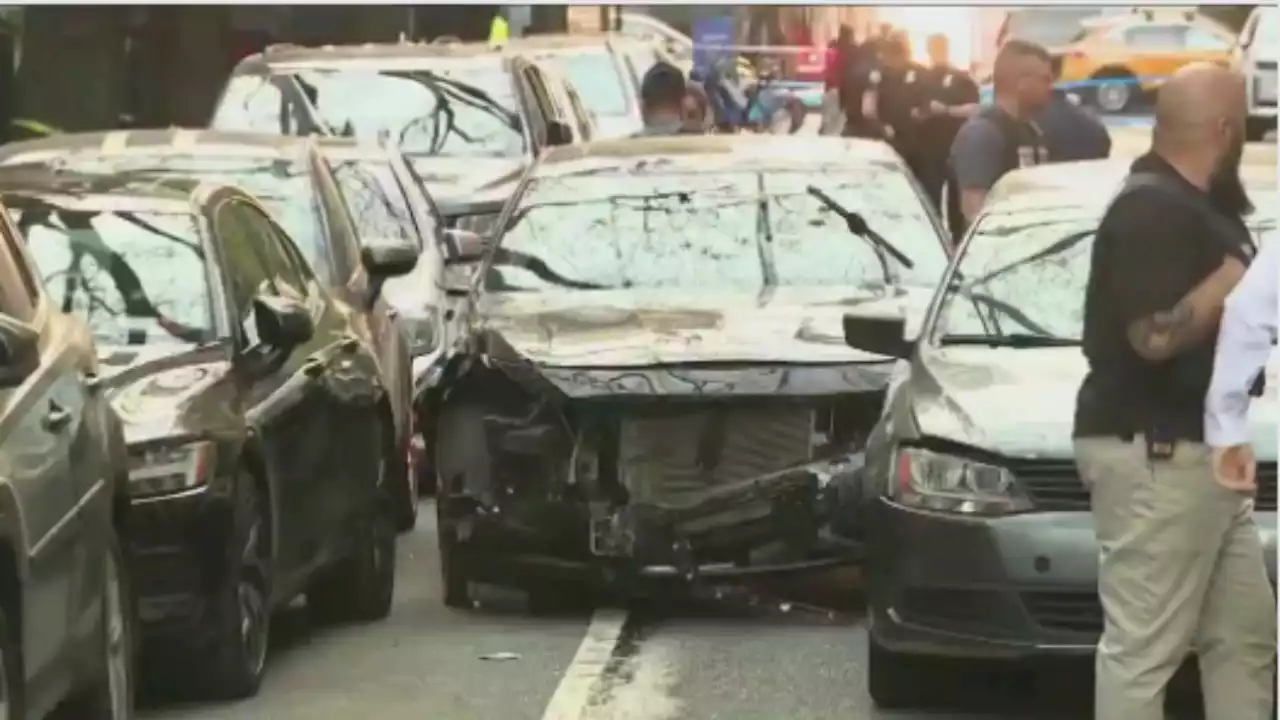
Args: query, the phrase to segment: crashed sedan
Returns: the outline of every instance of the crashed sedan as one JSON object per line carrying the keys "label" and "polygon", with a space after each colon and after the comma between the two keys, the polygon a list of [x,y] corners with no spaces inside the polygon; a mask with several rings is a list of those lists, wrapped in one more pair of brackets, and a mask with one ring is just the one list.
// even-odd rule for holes
{"label": "crashed sedan", "polygon": [[[941,667],[949,675],[963,666],[938,665],[938,659],[1024,661],[1093,655],[1104,621],[1097,593],[1099,553],[1088,492],[1075,467],[1071,432],[1076,396],[1088,366],[1080,348],[1085,290],[1096,227],[1127,171],[1127,162],[1092,161],[1014,171],[994,187],[929,311],[919,320],[848,317],[844,325],[850,346],[903,358],[882,417],[867,443],[865,472],[845,475],[831,494],[839,500],[834,531],[863,545],[869,626],[868,689],[878,707],[897,708],[928,703]],[[1253,445],[1259,461],[1255,508],[1272,578],[1275,583],[1277,364],[1267,367],[1266,394],[1252,406]],[[1260,173],[1245,169],[1245,183],[1259,209],[1246,220],[1259,243],[1275,242],[1274,166]]]}
{"label": "crashed sedan", "polygon": [[492,227],[503,229],[492,243],[454,230],[463,251],[449,263],[477,260],[469,291],[468,329],[437,388],[418,400],[436,460],[441,563],[446,604],[468,607],[471,581],[516,585],[550,601],[582,580],[637,592],[646,580],[709,581],[738,574],[807,569],[844,560],[844,551],[828,541],[820,494],[877,419],[892,359],[846,347],[839,326],[845,313],[900,318],[906,306],[925,300],[947,263],[940,226],[900,160],[882,143],[857,140],[688,136],[594,143],[551,151],[531,170]]}

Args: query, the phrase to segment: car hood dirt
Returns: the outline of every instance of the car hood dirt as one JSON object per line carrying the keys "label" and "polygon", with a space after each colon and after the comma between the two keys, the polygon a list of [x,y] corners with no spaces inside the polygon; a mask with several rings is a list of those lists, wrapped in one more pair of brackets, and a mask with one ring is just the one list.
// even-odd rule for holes
{"label": "car hood dirt", "polygon": [[444,201],[476,192],[487,188],[515,182],[525,168],[526,160],[522,158],[449,158],[417,156],[410,158],[414,169],[436,201]]}
{"label": "car hood dirt", "polygon": [[480,309],[487,329],[501,336],[517,353],[540,365],[566,367],[611,367],[618,368],[707,363],[789,363],[802,364],[883,363],[886,357],[850,348],[843,339],[842,318],[846,314],[902,318],[911,307],[922,315],[931,295],[928,290],[776,289],[759,293],[640,290],[521,293],[511,292],[486,296]]}
{"label": "car hood dirt", "polygon": [[[1088,368],[1079,348],[1008,349],[1004,348],[953,347],[924,354],[911,379],[916,422],[922,433],[991,451],[1007,457],[1064,459],[1072,456],[1072,430],[1077,392]],[[1260,459],[1275,460],[1277,420],[1280,415],[1280,364],[1274,354],[1267,368],[1266,394],[1252,403],[1251,414],[1254,447]]]}

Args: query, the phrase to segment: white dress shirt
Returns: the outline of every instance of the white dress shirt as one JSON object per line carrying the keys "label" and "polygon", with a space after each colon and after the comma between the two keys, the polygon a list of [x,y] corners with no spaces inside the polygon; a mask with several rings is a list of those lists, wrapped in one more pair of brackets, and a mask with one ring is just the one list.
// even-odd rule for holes
{"label": "white dress shirt", "polygon": [[1277,288],[1280,277],[1280,238],[1265,243],[1239,283],[1226,300],[1216,347],[1213,372],[1205,404],[1204,430],[1206,443],[1212,447],[1223,448],[1250,442],[1247,415],[1250,399],[1249,391],[1259,371],[1263,369],[1271,352],[1277,329],[1278,299]]}

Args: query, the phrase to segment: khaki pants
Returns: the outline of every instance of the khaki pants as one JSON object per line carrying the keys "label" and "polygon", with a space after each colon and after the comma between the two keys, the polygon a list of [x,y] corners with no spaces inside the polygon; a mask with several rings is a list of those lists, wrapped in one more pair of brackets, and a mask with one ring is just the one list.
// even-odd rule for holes
{"label": "khaki pants", "polygon": [[1148,461],[1142,437],[1128,443],[1115,439],[1093,438],[1077,440],[1075,450],[1081,475],[1092,494],[1092,508],[1100,550],[1099,590],[1106,623],[1096,656],[1095,720],[1164,720],[1165,686],[1190,652],[1198,655],[1207,720],[1262,720],[1272,718],[1273,669],[1276,653],[1276,608],[1250,499],[1219,486],[1213,478],[1208,447],[1181,442],[1170,460]]}

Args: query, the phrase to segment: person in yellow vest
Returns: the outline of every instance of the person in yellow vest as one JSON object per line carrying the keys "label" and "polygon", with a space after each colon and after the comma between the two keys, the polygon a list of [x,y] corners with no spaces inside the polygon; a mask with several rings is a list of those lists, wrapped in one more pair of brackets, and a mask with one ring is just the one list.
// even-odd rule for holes
{"label": "person in yellow vest", "polygon": [[497,13],[492,20],[488,42],[491,47],[495,48],[500,48],[505,46],[509,38],[509,26],[507,21],[501,13]]}

